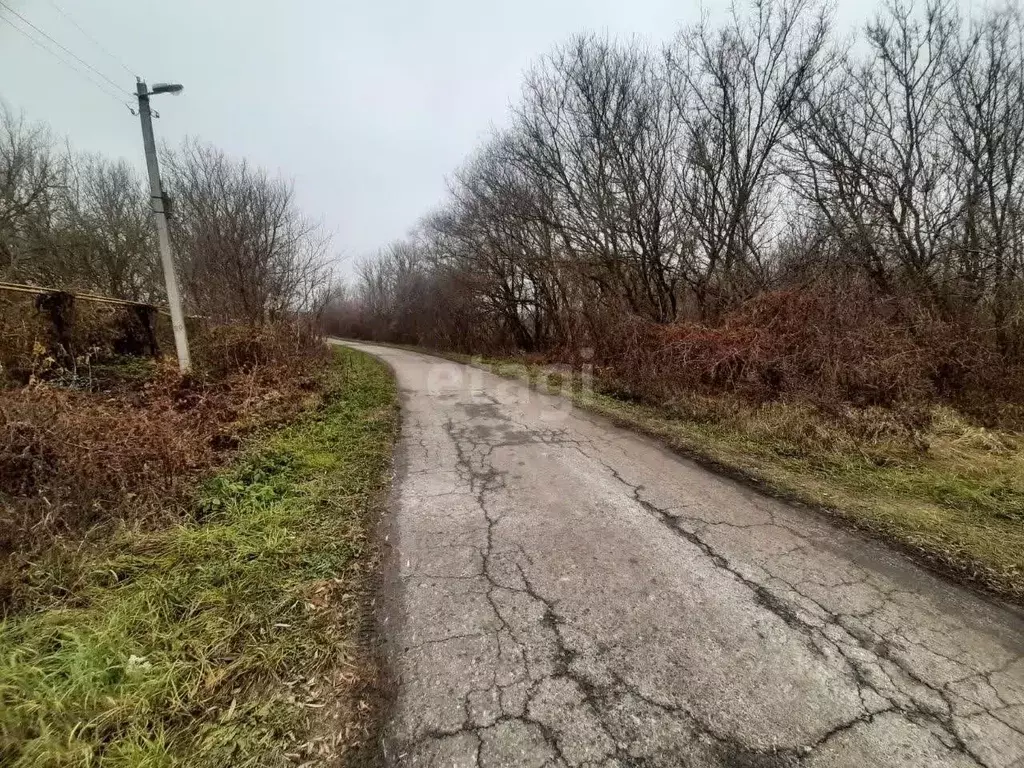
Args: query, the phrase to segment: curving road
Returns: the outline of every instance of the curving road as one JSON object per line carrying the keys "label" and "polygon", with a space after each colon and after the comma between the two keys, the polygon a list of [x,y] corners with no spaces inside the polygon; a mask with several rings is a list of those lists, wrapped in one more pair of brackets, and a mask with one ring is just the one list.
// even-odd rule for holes
{"label": "curving road", "polygon": [[1024,766],[1024,620],[1017,610],[991,603],[922,571],[886,548],[834,527],[820,516],[776,502],[702,469],[649,441],[519,384],[424,354],[353,344],[387,361],[396,372],[402,396],[403,418],[391,512],[385,524],[388,547],[382,614],[395,698],[384,738],[388,763],[403,766],[851,766]]}

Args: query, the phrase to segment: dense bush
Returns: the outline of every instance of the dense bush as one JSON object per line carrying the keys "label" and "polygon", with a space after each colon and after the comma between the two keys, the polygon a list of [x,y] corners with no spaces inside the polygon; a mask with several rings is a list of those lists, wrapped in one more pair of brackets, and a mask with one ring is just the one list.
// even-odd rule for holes
{"label": "dense bush", "polygon": [[912,300],[881,296],[864,283],[854,282],[838,288],[827,285],[765,292],[726,314],[721,324],[712,327],[697,323],[658,324],[633,316],[623,318],[599,347],[599,362],[615,380],[639,396],[657,402],[670,401],[681,392],[734,392],[756,402],[798,397],[827,408],[839,404],[890,407],[943,400],[974,408],[996,396],[1009,399],[1022,398],[1021,370],[999,355],[991,335],[967,325],[944,320]]}

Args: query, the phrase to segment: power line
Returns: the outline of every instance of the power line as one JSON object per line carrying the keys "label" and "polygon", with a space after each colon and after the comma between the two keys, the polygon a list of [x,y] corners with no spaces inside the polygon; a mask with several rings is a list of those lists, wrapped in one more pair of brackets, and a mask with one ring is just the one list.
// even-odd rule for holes
{"label": "power line", "polygon": [[52,49],[48,47],[42,42],[18,26],[10,19],[4,15],[0,15],[0,20],[5,21],[14,29],[20,33],[36,46],[50,55],[90,83],[105,95],[109,96],[119,103],[123,103],[131,109],[130,105],[124,101],[123,96],[115,94],[104,85],[93,78],[86,72],[77,67],[72,63],[63,58]]}
{"label": "power line", "polygon": [[133,77],[137,74],[129,67],[119,57],[112,53],[82,27],[72,16],[53,0],[49,0],[50,5],[56,10],[84,36],[109,58]]}
{"label": "power line", "polygon": [[43,36],[70,56],[111,85],[118,91],[122,91],[122,87],[70,50],[12,8],[4,0],[0,0],[0,7],[4,8],[34,30]]}

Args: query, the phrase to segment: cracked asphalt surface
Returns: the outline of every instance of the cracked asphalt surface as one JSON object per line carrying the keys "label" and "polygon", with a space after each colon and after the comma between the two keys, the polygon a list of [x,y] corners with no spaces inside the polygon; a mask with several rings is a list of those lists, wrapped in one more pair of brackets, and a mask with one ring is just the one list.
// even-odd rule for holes
{"label": "cracked asphalt surface", "polygon": [[808,766],[1024,766],[1024,618],[1018,610],[986,600],[917,568],[883,546],[836,527],[822,516],[764,497],[553,397],[475,369],[408,351],[352,344],[385,359],[396,372],[402,398],[403,420],[391,510],[385,525],[387,559],[381,616],[395,698],[383,738],[388,764],[407,766]]}

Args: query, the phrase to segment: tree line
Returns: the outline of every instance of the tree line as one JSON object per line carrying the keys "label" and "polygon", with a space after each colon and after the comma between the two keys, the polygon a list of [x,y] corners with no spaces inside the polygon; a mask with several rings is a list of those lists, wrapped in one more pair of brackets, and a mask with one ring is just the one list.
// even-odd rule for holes
{"label": "tree line", "polygon": [[755,0],[716,24],[708,19],[684,28],[662,49],[584,34],[555,49],[528,72],[507,127],[497,132],[450,177],[448,198],[406,237],[364,261],[346,295],[333,304],[330,327],[337,333],[471,351],[580,349],[600,345],[623,316],[654,324],[691,322],[718,327],[738,308],[767,292],[829,285],[840,301],[844,285],[866,286],[872,295],[910,300],[902,321],[912,325],[923,317],[980,328],[1003,355],[1021,356],[1024,252],[1024,26],[1017,6],[989,7],[966,19],[946,0],[915,6],[889,1],[854,38],[838,34],[827,7],[812,0]]}
{"label": "tree line", "polygon": [[[60,143],[45,124],[32,122],[0,103],[0,280],[89,292],[155,304],[166,300],[150,207],[148,184],[132,164],[95,154],[80,153]],[[208,144],[189,139],[178,148],[162,150],[162,172],[171,207],[170,226],[179,277],[189,312],[216,320],[266,323],[296,312],[319,312],[332,293],[331,252],[321,225],[299,212],[292,184]]]}

